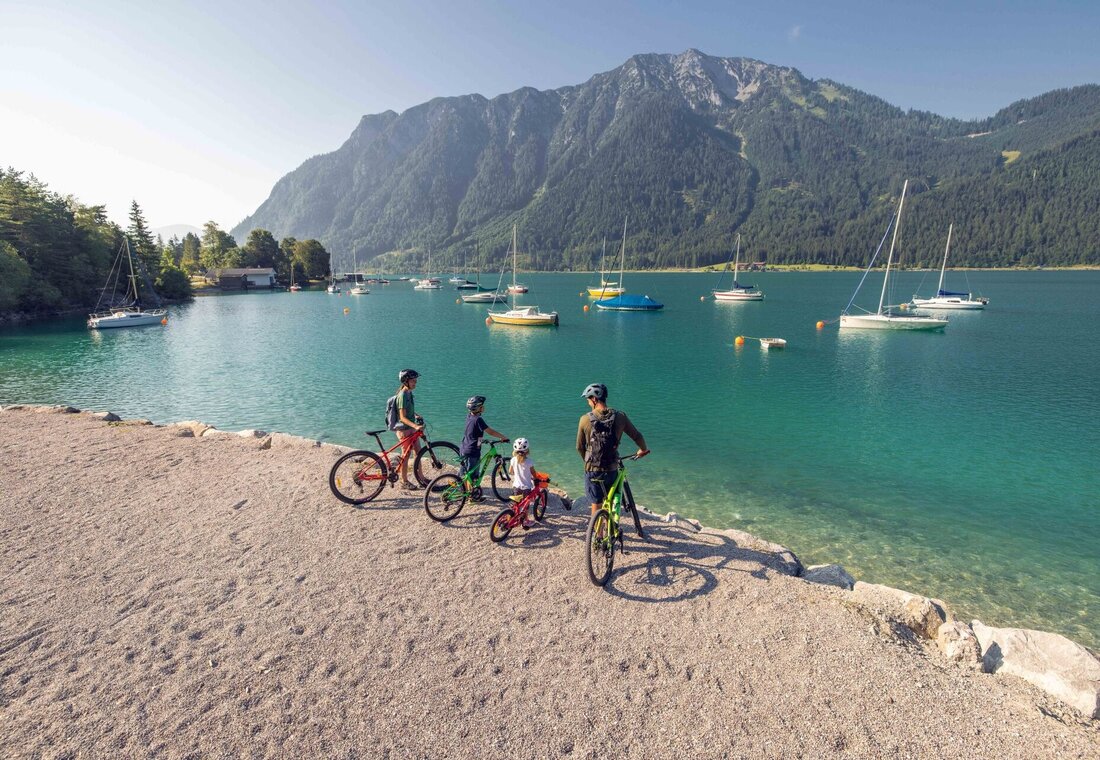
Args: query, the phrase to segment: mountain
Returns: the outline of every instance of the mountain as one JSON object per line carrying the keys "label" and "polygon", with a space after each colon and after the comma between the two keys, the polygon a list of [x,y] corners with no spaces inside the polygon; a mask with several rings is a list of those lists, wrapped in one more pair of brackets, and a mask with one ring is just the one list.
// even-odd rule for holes
{"label": "mountain", "polygon": [[442,258],[479,246],[493,263],[506,253],[512,222],[519,223],[521,246],[544,268],[592,268],[604,236],[614,239],[628,216],[628,267],[697,266],[726,260],[734,232],[742,232],[748,257],[773,262],[865,263],[881,235],[906,177],[913,196],[902,237],[903,264],[933,263],[940,254],[949,221],[956,223],[953,263],[983,265],[1097,263],[1100,255],[1100,87],[1089,84],[1014,103],[986,119],[966,121],[896,108],[881,99],[829,80],[810,80],[794,69],[743,58],[717,58],[690,49],[681,55],[642,54],[577,86],[545,91],[525,88],[489,99],[478,95],[438,98],[407,110],[365,116],[345,143],[334,152],[313,157],[277,182],[267,200],[231,232],[238,241],[259,226],[280,237],[317,238],[340,260],[368,260],[382,253],[406,266],[422,261],[428,245]]}

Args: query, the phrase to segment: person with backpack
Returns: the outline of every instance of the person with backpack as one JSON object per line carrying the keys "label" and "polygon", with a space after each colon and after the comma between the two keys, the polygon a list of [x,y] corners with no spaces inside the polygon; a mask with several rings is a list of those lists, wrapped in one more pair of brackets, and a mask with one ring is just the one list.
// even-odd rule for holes
{"label": "person with backpack", "polygon": [[[610,408],[607,404],[607,386],[601,383],[592,383],[584,389],[582,396],[588,403],[590,411],[579,419],[576,447],[584,463],[585,481],[585,493],[591,504],[592,515],[598,510],[607,492],[613,484],[618,472],[618,445],[624,432],[639,446],[636,456],[640,458],[650,453],[642,435],[635,427],[624,412]],[[640,538],[644,538],[638,514],[632,507],[634,523]]]}
{"label": "person with backpack", "polygon": [[400,483],[403,488],[416,491],[420,487],[408,479],[408,463],[415,453],[419,452],[420,445],[414,437],[416,432],[424,429],[423,419],[415,413],[413,391],[417,384],[419,373],[412,369],[404,369],[399,372],[400,386],[396,394],[387,401],[387,421],[390,428],[396,433],[405,453],[400,460],[399,467]]}

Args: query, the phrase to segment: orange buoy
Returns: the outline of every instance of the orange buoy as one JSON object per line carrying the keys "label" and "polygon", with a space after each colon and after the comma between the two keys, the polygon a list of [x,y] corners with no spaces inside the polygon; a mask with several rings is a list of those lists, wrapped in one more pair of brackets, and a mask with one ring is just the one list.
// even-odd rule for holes
{"label": "orange buoy", "polygon": [[493,323],[492,322],[491,318],[487,317],[486,317],[485,321],[486,325],[490,325]]}
{"label": "orange buoy", "polygon": [[587,304],[583,306],[583,310],[584,312],[588,312],[589,310],[589,304],[588,306]]}
{"label": "orange buoy", "polygon": [[741,346],[745,343],[745,339],[744,337],[739,335],[735,339],[735,346]]}
{"label": "orange buoy", "polygon": [[816,324],[816,328],[820,330],[824,328],[826,322],[818,320]]}
{"label": "orange buoy", "polygon": [[162,318],[161,323],[163,325],[167,325],[168,322],[166,317],[164,318]]}

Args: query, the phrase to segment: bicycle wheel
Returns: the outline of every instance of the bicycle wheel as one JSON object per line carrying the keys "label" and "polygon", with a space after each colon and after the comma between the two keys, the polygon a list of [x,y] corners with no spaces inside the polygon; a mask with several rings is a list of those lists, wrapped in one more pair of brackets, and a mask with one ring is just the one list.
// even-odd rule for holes
{"label": "bicycle wheel", "polygon": [[363,504],[378,496],[388,479],[388,469],[382,459],[372,452],[359,450],[347,453],[334,463],[329,476],[329,485],[334,495],[342,502],[354,505]]}
{"label": "bicycle wheel", "polygon": [[512,477],[509,467],[509,460],[505,458],[499,459],[493,469],[491,479],[493,492],[497,499],[501,501],[508,501],[508,496],[505,491],[510,495],[510,485]]}
{"label": "bicycle wheel", "polygon": [[532,509],[534,518],[539,521],[541,521],[545,515],[548,503],[548,492],[544,489],[539,492],[538,497],[535,502]]}
{"label": "bicycle wheel", "polygon": [[451,443],[443,441],[435,441],[429,446],[423,447],[418,453],[414,462],[413,469],[416,478],[421,486],[426,486],[434,479],[443,474],[458,474],[460,470],[460,459],[457,446]]}
{"label": "bicycle wheel", "polygon": [[446,473],[434,479],[425,490],[424,499],[425,509],[429,517],[439,522],[446,522],[457,516],[461,511],[468,497],[465,484],[457,475]]}
{"label": "bicycle wheel", "polygon": [[510,532],[514,524],[515,514],[511,508],[507,508],[497,515],[490,529],[490,539],[494,542],[498,543],[504,540]]}
{"label": "bicycle wheel", "polygon": [[609,514],[601,509],[594,514],[590,519],[585,538],[587,569],[590,579],[595,585],[603,587],[608,581],[612,572],[614,561],[614,548],[611,536],[611,528]]}

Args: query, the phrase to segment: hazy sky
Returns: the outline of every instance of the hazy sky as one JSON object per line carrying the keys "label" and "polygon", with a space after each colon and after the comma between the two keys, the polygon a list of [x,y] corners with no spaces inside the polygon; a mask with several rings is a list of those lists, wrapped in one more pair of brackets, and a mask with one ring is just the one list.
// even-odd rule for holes
{"label": "hazy sky", "polygon": [[305,3],[243,0],[182,2],[0,0],[0,164],[33,173],[53,190],[92,204],[106,204],[110,217],[125,224],[131,199],[139,201],[151,226],[214,221],[229,230],[265,200],[274,182],[312,155],[336,150],[365,114],[405,109],[434,97],[476,93],[490,97],[525,86],[545,89],[581,83],[596,73],[613,69],[638,52],[678,53],[692,47],[714,56],[744,56],[798,68],[807,78],[830,78],[879,96],[896,105],[966,118],[987,116],[1014,101],[1060,87],[1100,82],[1100,2],[885,0],[859,2],[800,0],[637,2],[574,0],[518,2],[457,0]]}

